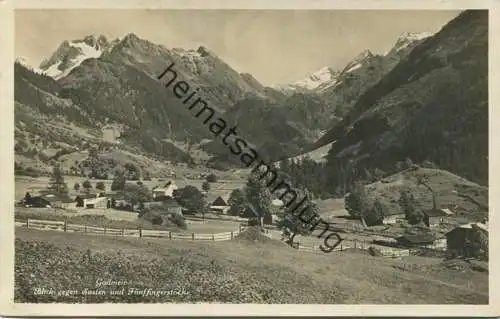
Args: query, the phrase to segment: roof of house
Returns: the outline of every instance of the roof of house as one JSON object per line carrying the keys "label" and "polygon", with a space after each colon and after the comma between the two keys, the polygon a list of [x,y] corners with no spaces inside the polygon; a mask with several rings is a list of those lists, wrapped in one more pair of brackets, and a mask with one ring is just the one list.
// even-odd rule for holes
{"label": "roof of house", "polygon": [[85,203],[86,205],[91,204],[96,204],[102,202],[107,202],[108,198],[106,197],[99,197],[97,198],[90,198],[86,199]]}
{"label": "roof of house", "polygon": [[395,212],[397,213],[391,214],[390,213],[385,216],[387,218],[391,217],[394,218],[403,217],[406,215],[403,213]]}
{"label": "roof of house", "polygon": [[230,193],[220,194],[216,194],[209,192],[208,192],[206,196],[206,202],[214,204],[213,203],[220,197],[227,205],[230,195]]}
{"label": "roof of house", "polygon": [[77,195],[77,197],[79,197],[83,199],[97,198],[97,194],[80,194],[82,195]]}
{"label": "roof of house", "polygon": [[486,224],[475,222],[476,223],[471,222],[471,223],[464,224],[457,227],[456,227],[445,234],[447,234],[462,229],[462,230],[471,229],[472,229],[474,224],[476,226],[480,229],[486,232],[488,232],[488,227]]}
{"label": "roof of house", "polygon": [[433,234],[427,233],[422,233],[420,234],[406,234],[401,236],[397,238],[397,241],[402,242],[406,242],[414,244],[423,244],[435,242],[436,238]]}
{"label": "roof of house", "polygon": [[280,207],[284,205],[284,202],[282,200],[278,199],[273,199],[272,201],[272,205],[275,206]]}
{"label": "roof of house", "polygon": [[424,211],[424,214],[430,217],[443,217],[448,216],[452,214],[450,210],[448,209],[430,209]]}
{"label": "roof of house", "polygon": [[53,194],[47,194],[40,196],[44,199],[50,202],[55,202],[59,201],[64,202],[71,202],[73,201],[69,198],[64,198],[60,196]]}
{"label": "roof of house", "polygon": [[228,210],[230,207],[231,206],[210,206],[211,209]]}
{"label": "roof of house", "polygon": [[227,200],[226,200],[221,196],[219,196],[213,201],[211,206],[228,206]]}

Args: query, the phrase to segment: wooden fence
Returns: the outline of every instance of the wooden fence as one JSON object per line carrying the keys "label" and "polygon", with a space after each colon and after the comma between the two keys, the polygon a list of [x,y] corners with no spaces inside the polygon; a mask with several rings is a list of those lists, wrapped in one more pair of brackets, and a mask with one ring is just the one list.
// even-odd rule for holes
{"label": "wooden fence", "polygon": [[99,227],[84,225],[70,224],[65,221],[52,221],[32,219],[28,219],[25,221],[16,221],[14,226],[42,230],[50,230],[61,231],[71,233],[76,233],[100,235],[120,236],[154,238],[160,238],[172,240],[190,240],[213,241],[222,241],[231,240],[246,228],[242,227],[235,231],[212,234],[180,233],[162,230],[131,229]]}
{"label": "wooden fence", "polygon": [[[119,236],[147,238],[159,238],[173,240],[220,241],[226,241],[234,239],[237,235],[244,231],[249,226],[240,225],[239,229],[233,231],[214,234],[180,233],[162,230],[156,230],[115,228],[99,227],[84,225],[70,224],[65,221],[52,221],[32,219],[28,219],[25,221],[16,221],[14,226],[42,230],[50,230],[61,231],[69,233],[76,233],[100,235]],[[366,250],[372,245],[363,241],[351,240],[343,240],[333,251],[343,251],[347,249],[359,249]],[[410,253],[408,249],[384,247],[376,245],[384,257],[395,257],[408,256]],[[294,248],[301,251],[321,253],[325,253],[320,249],[320,245],[311,245],[300,243],[294,243]],[[269,232],[265,231],[262,235],[272,238]],[[323,244],[324,250],[329,248]]]}
{"label": "wooden fence", "polygon": [[[331,251],[343,251],[347,249],[368,249],[369,245],[362,241],[352,240],[344,240],[336,247]],[[325,253],[321,250],[320,246],[322,246],[324,249],[328,251],[329,247],[323,244],[321,245],[311,245],[300,243],[294,243],[294,245],[296,245],[298,250],[313,252],[320,252]]]}
{"label": "wooden fence", "polygon": [[[410,250],[406,249],[387,247],[383,247],[369,243],[364,241],[354,240],[344,240],[331,252],[338,251],[344,251],[348,249],[353,249],[368,250],[371,246],[379,250],[383,257],[398,258],[396,257],[409,256],[410,254]],[[321,245],[327,252],[329,248],[325,244],[319,245],[311,245],[299,243],[294,243],[295,248],[301,251],[313,252],[318,253],[326,253],[320,249]]]}

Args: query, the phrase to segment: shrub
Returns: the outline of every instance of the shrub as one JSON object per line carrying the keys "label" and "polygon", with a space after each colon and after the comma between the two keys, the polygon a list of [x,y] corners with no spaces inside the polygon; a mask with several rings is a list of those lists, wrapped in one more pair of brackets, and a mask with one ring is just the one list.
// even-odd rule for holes
{"label": "shrub", "polygon": [[153,225],[162,225],[163,221],[163,218],[159,215],[155,215],[157,216],[152,217],[152,220],[151,221]]}
{"label": "shrub", "polygon": [[175,225],[182,229],[186,229],[188,228],[185,220],[184,217],[178,214],[172,214],[171,216],[170,214],[169,221],[170,221]]}
{"label": "shrub", "polygon": [[92,186],[89,180],[87,180],[82,183],[82,187],[88,192],[92,187]]}
{"label": "shrub", "polygon": [[105,184],[102,182],[98,182],[96,185],[96,189],[103,190],[105,190]]}
{"label": "shrub", "polygon": [[203,182],[202,186],[202,190],[206,191],[207,193],[210,189],[210,182],[209,184],[206,180],[205,182]]}
{"label": "shrub", "polygon": [[214,183],[217,182],[217,176],[214,174],[212,173],[208,175],[207,174],[206,181],[210,183]]}

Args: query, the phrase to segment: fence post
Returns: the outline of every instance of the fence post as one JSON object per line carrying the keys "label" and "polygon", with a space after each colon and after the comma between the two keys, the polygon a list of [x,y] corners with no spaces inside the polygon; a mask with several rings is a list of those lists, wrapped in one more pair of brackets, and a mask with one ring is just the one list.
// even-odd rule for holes
{"label": "fence post", "polygon": [[171,232],[169,230],[169,238],[171,241],[172,237]]}
{"label": "fence post", "polygon": [[233,236],[234,238],[233,233],[233,232],[231,232],[231,240],[233,240]]}
{"label": "fence post", "polygon": [[195,238],[195,236],[193,232],[192,234],[192,240],[196,239]]}
{"label": "fence post", "polygon": [[124,235],[124,228],[122,228],[122,233],[121,231],[123,237]]}
{"label": "fence post", "polygon": [[85,225],[84,230],[85,235],[87,232],[87,225]]}
{"label": "fence post", "polygon": [[67,219],[65,219],[64,222],[64,232],[67,232]]}
{"label": "fence post", "polygon": [[26,225],[28,229],[29,227],[29,217],[27,220],[27,224]]}
{"label": "fence post", "polygon": [[340,250],[343,251],[342,241],[340,244]]}
{"label": "fence post", "polygon": [[215,241],[214,234],[212,234],[212,240]]}
{"label": "fence post", "polygon": [[142,237],[142,229],[143,228],[139,227],[139,237],[143,238]]}
{"label": "fence post", "polygon": [[103,233],[106,234],[106,226],[104,226],[104,230]]}
{"label": "fence post", "polygon": [[354,249],[358,248],[357,247],[357,241],[355,238],[354,243]]}

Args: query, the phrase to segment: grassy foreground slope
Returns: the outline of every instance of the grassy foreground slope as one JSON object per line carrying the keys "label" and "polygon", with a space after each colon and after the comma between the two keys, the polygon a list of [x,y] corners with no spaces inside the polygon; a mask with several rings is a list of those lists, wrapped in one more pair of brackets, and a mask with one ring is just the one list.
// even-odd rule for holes
{"label": "grassy foreground slope", "polygon": [[[226,242],[209,242],[169,241],[91,236],[21,229],[16,229],[15,302],[181,302],[256,303],[400,303],[423,304],[464,303],[475,304],[488,302],[488,274],[467,270],[454,270],[444,268],[439,260],[412,258],[398,261],[347,253],[332,253],[327,255],[299,252],[273,240],[257,241],[243,239]],[[55,290],[95,290],[97,279],[129,280],[126,290],[131,287],[156,290],[176,289],[185,293],[152,297],[132,296],[126,294],[122,296],[84,296],[77,294],[67,296],[33,295],[33,288],[37,287]],[[104,289],[115,290],[121,286],[112,286]]]}

